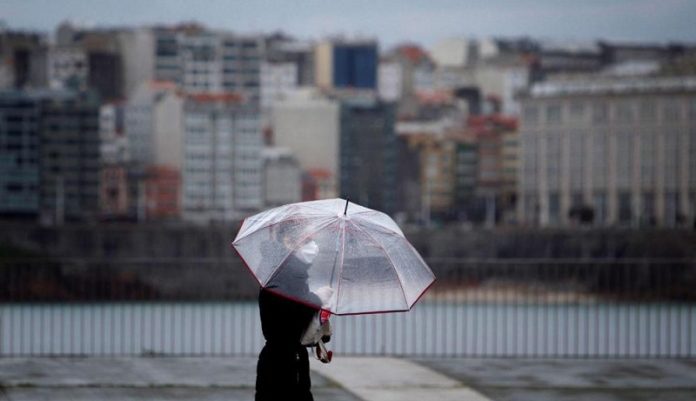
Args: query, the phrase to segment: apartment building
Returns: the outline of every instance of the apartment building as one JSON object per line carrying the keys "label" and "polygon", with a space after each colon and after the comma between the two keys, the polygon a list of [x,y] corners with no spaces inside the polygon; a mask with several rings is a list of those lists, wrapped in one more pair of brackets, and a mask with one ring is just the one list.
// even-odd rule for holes
{"label": "apartment building", "polygon": [[1,91],[0,96],[0,215],[20,215],[37,217],[39,208],[40,168],[39,162],[40,156],[40,99],[18,91]]}
{"label": "apartment building", "polygon": [[260,102],[261,66],[263,51],[264,50],[262,37],[237,35],[231,33],[208,30],[196,25],[182,25],[171,27],[154,28],[155,79],[174,82],[187,92],[234,92],[243,94],[247,102]]}
{"label": "apartment building", "polygon": [[328,197],[338,197],[337,179],[339,172],[339,123],[340,107],[338,101],[325,96],[314,89],[306,88],[293,93],[286,98],[277,102],[272,111],[273,141],[274,145],[292,150],[303,171],[321,171],[316,177],[321,177],[322,187],[322,194]]}
{"label": "apartment building", "polygon": [[259,210],[263,206],[262,185],[262,161],[261,157],[262,141],[258,110],[254,106],[243,102],[238,95],[227,93],[200,93],[186,95],[183,120],[184,128],[184,140],[182,178],[182,218],[187,221],[201,224],[236,220]]}
{"label": "apartment building", "polygon": [[692,221],[696,211],[696,77],[674,78],[602,79],[553,82],[535,85],[522,100],[518,216],[520,221],[545,226],[570,224],[569,213],[571,209],[584,206],[592,208],[596,225],[643,225],[676,226]]}
{"label": "apartment building", "polygon": [[96,96],[91,92],[47,91],[34,94],[41,98],[40,131],[40,217],[42,221],[57,224],[70,220],[91,220],[96,218],[99,209],[100,151],[99,120],[99,104]]}

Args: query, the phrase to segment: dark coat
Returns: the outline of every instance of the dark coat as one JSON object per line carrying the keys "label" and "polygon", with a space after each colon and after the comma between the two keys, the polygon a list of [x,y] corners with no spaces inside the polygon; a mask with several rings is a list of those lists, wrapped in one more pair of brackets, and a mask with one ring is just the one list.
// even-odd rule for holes
{"label": "dark coat", "polygon": [[259,304],[262,329],[266,343],[259,357],[257,368],[256,395],[255,401],[274,401],[285,400],[312,401],[313,397],[310,391],[311,385],[309,373],[309,363],[307,350],[299,341],[317,310],[276,295],[269,291],[262,289],[259,295]]}

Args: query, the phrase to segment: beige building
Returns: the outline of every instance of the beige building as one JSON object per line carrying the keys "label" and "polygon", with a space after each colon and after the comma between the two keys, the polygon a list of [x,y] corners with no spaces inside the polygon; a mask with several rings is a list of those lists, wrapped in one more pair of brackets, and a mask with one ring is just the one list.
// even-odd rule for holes
{"label": "beige building", "polygon": [[307,88],[298,91],[284,99],[275,103],[272,113],[272,121],[274,145],[285,148],[290,149],[297,159],[302,169],[306,171],[319,169],[329,174],[327,180],[331,189],[330,197],[338,196],[337,181],[339,158],[339,105],[337,101],[327,98],[314,89]]}
{"label": "beige building", "polygon": [[419,178],[423,219],[427,222],[433,217],[444,216],[451,212],[455,204],[456,157],[457,143],[452,137],[453,122],[446,120],[430,121],[399,122],[396,127],[397,133],[400,137],[404,138],[409,148],[417,150],[419,159]]}
{"label": "beige building", "polygon": [[522,100],[518,217],[521,222],[545,226],[570,224],[569,212],[573,207],[586,206],[593,208],[595,225],[646,225],[673,226],[692,222],[696,212],[696,77],[652,78],[550,82],[534,86]]}
{"label": "beige building", "polygon": [[314,54],[315,56],[315,85],[321,88],[331,88],[333,85],[333,79],[332,75],[333,71],[333,47],[331,42],[325,41],[316,45]]}
{"label": "beige building", "polygon": [[267,147],[262,150],[261,155],[263,162],[263,171],[262,175],[263,183],[263,202],[264,208],[269,208],[291,203],[300,202],[302,199],[302,183],[301,170],[297,161],[293,154],[289,149],[273,147]]}

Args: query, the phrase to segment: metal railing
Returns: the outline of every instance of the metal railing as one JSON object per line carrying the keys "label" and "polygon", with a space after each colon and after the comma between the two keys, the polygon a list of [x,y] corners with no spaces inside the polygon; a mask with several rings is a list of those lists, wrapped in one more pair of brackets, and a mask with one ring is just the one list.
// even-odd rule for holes
{"label": "metal railing", "polygon": [[[429,263],[439,280],[410,312],[391,314],[332,318],[335,333],[331,345],[337,353],[366,355],[518,357],[696,357],[696,259],[593,259],[429,259]],[[115,260],[77,259],[20,259],[0,260],[0,356],[96,355],[252,355],[259,352],[263,344],[256,302],[258,287],[238,259],[138,259]]]}

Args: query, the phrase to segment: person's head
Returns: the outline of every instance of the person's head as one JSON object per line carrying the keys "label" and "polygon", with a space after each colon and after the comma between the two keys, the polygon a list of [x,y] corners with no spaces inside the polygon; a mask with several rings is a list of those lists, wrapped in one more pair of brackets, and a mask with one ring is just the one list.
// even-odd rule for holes
{"label": "person's head", "polygon": [[278,226],[276,230],[276,241],[283,245],[286,249],[290,250],[294,249],[297,245],[298,235],[298,227],[291,223],[286,223]]}

